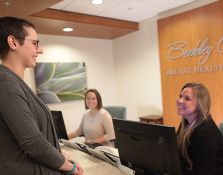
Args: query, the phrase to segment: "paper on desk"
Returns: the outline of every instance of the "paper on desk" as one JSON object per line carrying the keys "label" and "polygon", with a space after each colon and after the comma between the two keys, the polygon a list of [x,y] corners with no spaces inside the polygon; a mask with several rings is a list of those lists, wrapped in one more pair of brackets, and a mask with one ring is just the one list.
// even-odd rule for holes
{"label": "paper on desk", "polygon": [[[82,147],[85,146],[85,147],[91,155],[92,155],[120,169],[126,173],[126,174],[131,175],[133,174],[133,170],[132,170],[129,168],[122,165],[120,161],[118,150],[115,148],[110,147],[106,146],[99,146],[93,149],[89,147],[83,143],[71,142],[67,140],[61,139],[60,140],[64,145],[78,150],[83,151]],[[82,144],[82,146],[79,145]]]}
{"label": "paper on desk", "polygon": [[98,146],[94,148],[96,150],[106,152],[114,155],[119,157],[118,152],[116,150],[118,149],[107,146]]}
{"label": "paper on desk", "polygon": [[89,149],[89,152],[92,151],[91,154],[98,158],[103,160],[118,168],[124,172],[128,175],[134,175],[134,171],[131,169],[127,167],[122,165],[119,157],[118,150],[118,149],[106,146],[99,146],[94,149],[87,148]]}
{"label": "paper on desk", "polygon": [[[106,146],[99,146],[94,149],[93,150],[93,151],[97,150],[101,152],[107,161],[107,162],[120,169],[124,172],[129,175],[134,175],[134,171],[131,169],[127,167],[122,165],[119,157],[118,149],[116,148],[114,148]],[[111,161],[107,156],[108,156],[114,160],[115,161]]]}
{"label": "paper on desk", "polygon": [[87,150],[94,156],[102,160],[107,162],[116,167],[118,167],[118,164],[120,164],[120,160],[118,156],[117,158],[117,156],[113,154],[113,151],[105,146],[99,146],[93,149],[89,147],[87,147]]}
{"label": "paper on desk", "polygon": [[78,144],[70,142],[70,141],[64,139],[60,139],[60,140],[64,145],[78,150],[82,151],[82,149]]}

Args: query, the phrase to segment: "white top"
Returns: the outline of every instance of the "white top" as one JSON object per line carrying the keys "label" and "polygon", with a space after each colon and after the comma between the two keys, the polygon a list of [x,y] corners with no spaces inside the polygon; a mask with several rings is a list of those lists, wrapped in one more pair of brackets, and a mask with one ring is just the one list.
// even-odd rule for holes
{"label": "white top", "polygon": [[108,142],[103,145],[112,146],[113,144],[109,141],[115,139],[114,129],[111,114],[110,116],[109,112],[102,108],[101,108],[95,116],[92,116],[92,115],[89,108],[84,114],[78,129],[75,131],[75,135],[79,136],[83,135],[85,136],[85,140],[91,140],[94,142],[95,139],[104,135],[105,140]]}

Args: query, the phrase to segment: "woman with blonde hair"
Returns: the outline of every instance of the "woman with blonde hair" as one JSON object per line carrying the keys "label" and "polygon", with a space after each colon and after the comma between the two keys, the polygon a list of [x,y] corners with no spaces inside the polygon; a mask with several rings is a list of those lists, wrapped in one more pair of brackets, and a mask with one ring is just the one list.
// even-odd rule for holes
{"label": "woman with blonde hair", "polygon": [[223,175],[223,137],[221,134],[219,129],[213,120],[210,113],[210,104],[211,102],[209,93],[207,88],[203,84],[195,83],[186,83],[182,88],[179,97],[176,102],[177,104],[177,112],[182,118],[179,128],[177,132],[177,141],[181,158],[182,172],[183,175]]}

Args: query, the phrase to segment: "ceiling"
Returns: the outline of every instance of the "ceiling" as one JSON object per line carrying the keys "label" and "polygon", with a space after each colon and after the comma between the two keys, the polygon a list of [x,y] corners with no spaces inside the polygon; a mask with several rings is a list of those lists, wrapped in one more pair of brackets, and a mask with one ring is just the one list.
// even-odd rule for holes
{"label": "ceiling", "polygon": [[159,13],[185,4],[193,1],[195,0],[104,0],[104,3],[101,5],[94,5],[89,1],[91,0],[64,0],[50,7],[50,8],[54,9],[67,11],[86,14],[105,17],[124,20],[129,21],[136,22],[140,22],[146,19],[147,18],[157,15]]}
{"label": "ceiling", "polygon": [[[95,5],[91,4],[90,0],[45,0],[40,2],[39,0],[0,0],[0,16],[14,16],[26,18],[31,21],[36,25],[38,34],[45,34],[75,36],[96,38],[111,39],[119,37],[139,29],[138,23],[148,18],[152,17],[169,10],[192,2],[193,1],[202,1],[200,0],[104,0],[104,4],[100,5]],[[74,31],[66,33],[61,30],[65,27],[73,27]]]}

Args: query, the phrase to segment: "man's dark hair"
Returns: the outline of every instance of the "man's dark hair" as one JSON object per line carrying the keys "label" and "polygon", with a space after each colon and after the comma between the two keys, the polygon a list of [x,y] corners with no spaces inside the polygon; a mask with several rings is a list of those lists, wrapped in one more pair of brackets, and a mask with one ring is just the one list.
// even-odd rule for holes
{"label": "man's dark hair", "polygon": [[24,40],[27,35],[27,33],[24,27],[31,27],[35,29],[35,26],[30,22],[24,19],[19,18],[15,17],[5,16],[7,17],[1,17],[0,20],[0,59],[4,59],[2,58],[5,57],[9,50],[9,46],[7,41],[7,37],[10,35],[14,36],[18,40],[20,44],[23,44]]}

